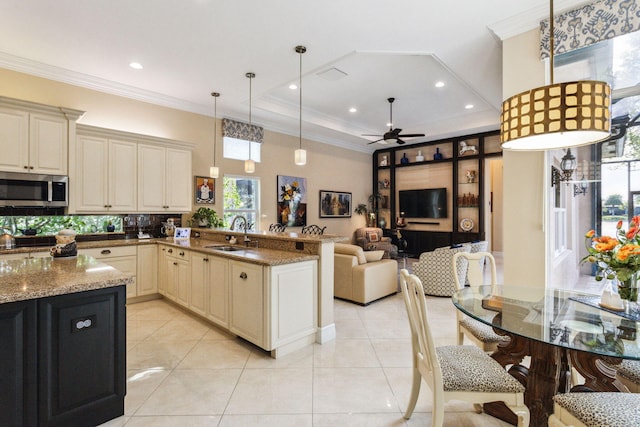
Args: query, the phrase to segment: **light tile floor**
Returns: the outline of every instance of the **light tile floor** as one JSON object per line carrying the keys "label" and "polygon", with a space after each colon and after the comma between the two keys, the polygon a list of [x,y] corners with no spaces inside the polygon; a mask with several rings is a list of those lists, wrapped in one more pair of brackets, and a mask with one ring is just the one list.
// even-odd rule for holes
{"label": "light tile floor", "polygon": [[[124,416],[108,422],[104,426],[275,426],[279,427],[332,426],[429,426],[431,414],[431,392],[424,382],[416,410],[408,422],[402,415],[409,399],[411,379],[411,348],[408,322],[402,297],[397,294],[364,307],[338,300],[334,304],[337,339],[322,345],[316,344],[278,359],[272,359],[266,352],[190,315],[163,300],[127,305],[127,391]],[[455,344],[455,310],[449,298],[427,298],[437,346]],[[474,413],[471,405],[454,401],[446,406],[445,425],[451,427],[509,425],[487,415]]]}
{"label": "light tile floor", "polygon": [[[364,426],[368,427],[429,425],[431,414],[431,392],[424,382],[415,412],[408,422],[402,417],[409,398],[411,378],[411,345],[405,308],[400,293],[364,307],[338,300],[334,304],[337,340],[322,345],[316,344],[279,359],[273,359],[264,351],[188,314],[163,300],[127,305],[127,392],[124,415],[102,426],[216,426],[223,427],[254,426],[281,427]],[[430,318],[437,345],[455,345],[455,310],[449,298],[427,297]],[[461,402],[447,404],[444,426],[455,427],[509,425],[486,415],[474,413],[472,406]],[[502,254],[495,254],[499,283],[502,277]],[[415,260],[408,259],[407,269]]]}

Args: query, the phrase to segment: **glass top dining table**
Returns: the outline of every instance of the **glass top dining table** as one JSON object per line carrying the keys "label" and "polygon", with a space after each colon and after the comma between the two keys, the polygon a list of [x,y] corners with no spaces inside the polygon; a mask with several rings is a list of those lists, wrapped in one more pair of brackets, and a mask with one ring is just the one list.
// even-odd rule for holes
{"label": "glass top dining table", "polygon": [[[601,307],[599,296],[569,290],[502,285],[466,287],[454,293],[452,301],[456,308],[467,315],[494,328],[494,332],[510,338],[499,344],[492,356],[526,387],[525,401],[531,412],[531,426],[546,426],[548,416],[553,412],[552,398],[555,393],[574,391],[628,391],[625,386],[616,379],[615,366],[625,359],[640,360],[640,346],[638,308],[637,303],[632,303],[629,312],[620,312]],[[581,384],[571,384],[571,368],[575,369],[585,381]],[[498,418],[506,419],[497,413]]]}

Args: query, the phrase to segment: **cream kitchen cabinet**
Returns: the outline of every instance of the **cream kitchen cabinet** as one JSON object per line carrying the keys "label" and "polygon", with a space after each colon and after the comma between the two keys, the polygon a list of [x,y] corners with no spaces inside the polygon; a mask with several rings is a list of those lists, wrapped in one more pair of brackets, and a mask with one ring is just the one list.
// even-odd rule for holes
{"label": "cream kitchen cabinet", "polygon": [[159,146],[140,144],[138,148],[138,166],[137,170],[138,180],[138,210],[146,212],[191,212],[192,185],[191,178],[192,160],[190,151]]}
{"label": "cream kitchen cabinet", "polygon": [[137,264],[136,287],[136,296],[152,295],[158,293],[158,247],[154,244],[143,244],[137,246]]}
{"label": "cream kitchen cabinet", "polygon": [[222,327],[229,329],[229,261],[224,258],[210,256],[208,264],[208,287],[206,295],[207,300],[206,311],[206,318]]}
{"label": "cream kitchen cabinet", "polygon": [[60,175],[67,175],[68,171],[67,161],[68,155],[68,120],[61,114],[57,115],[49,115],[0,107],[0,150],[3,154],[0,158],[0,170],[11,172],[21,172]]}
{"label": "cream kitchen cabinet", "polygon": [[266,348],[265,340],[267,323],[265,315],[265,301],[267,300],[263,277],[263,267],[259,265],[237,261],[229,261],[230,307],[230,321],[229,328],[232,333],[236,334],[261,347]]}
{"label": "cream kitchen cabinet", "polygon": [[189,307],[189,298],[191,282],[190,253],[186,250],[169,246],[165,252],[164,260],[165,264],[166,281],[165,296],[179,304],[185,307]]}
{"label": "cream kitchen cabinet", "polygon": [[191,253],[191,278],[189,298],[189,309],[202,316],[206,316],[206,308],[207,300],[206,296],[207,290],[210,285],[210,280],[211,276],[210,271],[210,258],[207,254],[195,252]]}
{"label": "cream kitchen cabinet", "polygon": [[8,254],[4,254],[0,255],[0,261],[9,260],[24,259],[24,260],[37,258],[41,258],[50,256],[50,253],[46,251],[36,251],[32,252],[27,252]]}
{"label": "cream kitchen cabinet", "polygon": [[97,248],[79,249],[77,253],[91,256],[111,266],[124,273],[134,276],[133,281],[127,285],[126,297],[131,298],[137,296],[137,249],[135,245],[117,246],[105,248]]}
{"label": "cream kitchen cabinet", "polygon": [[128,213],[137,211],[137,144],[134,142],[117,140],[104,137],[79,134],[76,145],[76,161],[74,193],[75,197],[73,204],[77,213],[99,213],[103,212],[122,213]]}

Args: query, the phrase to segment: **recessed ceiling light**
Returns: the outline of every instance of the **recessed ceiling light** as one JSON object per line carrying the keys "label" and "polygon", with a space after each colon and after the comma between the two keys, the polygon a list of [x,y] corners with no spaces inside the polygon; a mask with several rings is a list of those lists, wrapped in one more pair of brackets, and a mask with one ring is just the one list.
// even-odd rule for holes
{"label": "recessed ceiling light", "polygon": [[134,69],[139,70],[143,69],[143,65],[137,62],[131,62],[129,65],[130,67]]}
{"label": "recessed ceiling light", "polygon": [[445,83],[441,81],[439,81],[435,83],[435,87],[440,88],[444,87],[445,85]]}
{"label": "recessed ceiling light", "polygon": [[473,109],[474,107],[474,105],[472,104],[467,104],[466,106],[465,104],[465,109]]}
{"label": "recessed ceiling light", "polygon": [[388,123],[387,121],[386,126],[391,127],[393,126],[393,124],[389,122]]}
{"label": "recessed ceiling light", "polygon": [[350,109],[349,107],[349,112],[352,113],[353,113],[357,112],[357,108],[353,107],[351,107]]}
{"label": "recessed ceiling light", "polygon": [[299,87],[295,84],[290,84],[289,87],[289,89],[294,90],[295,90]]}

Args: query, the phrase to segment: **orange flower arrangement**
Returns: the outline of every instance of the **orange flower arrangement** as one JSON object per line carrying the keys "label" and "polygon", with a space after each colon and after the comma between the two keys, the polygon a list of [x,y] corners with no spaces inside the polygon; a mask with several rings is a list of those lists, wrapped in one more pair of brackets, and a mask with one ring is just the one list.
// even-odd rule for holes
{"label": "orange flower arrangement", "polygon": [[[620,296],[624,299],[637,299],[637,290],[631,291],[631,282],[637,280],[637,275],[640,270],[640,216],[634,216],[630,222],[628,232],[622,229],[623,221],[618,221],[616,228],[616,237],[604,236],[595,236],[595,231],[591,230],[585,234],[585,243],[588,254],[581,262],[587,261],[597,265],[596,280],[611,279],[617,278],[621,283],[619,287]],[[628,296],[627,292],[632,292]]]}

